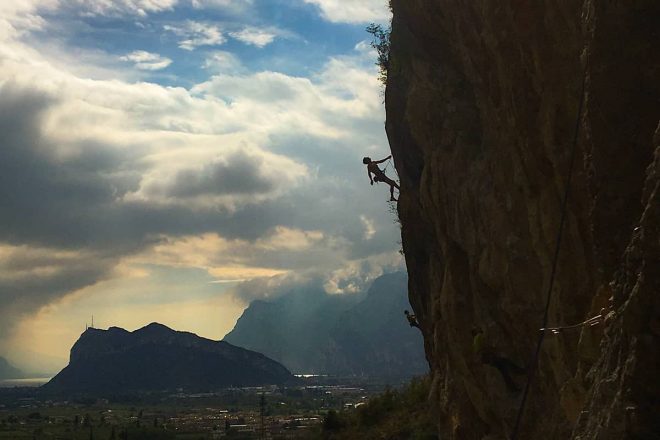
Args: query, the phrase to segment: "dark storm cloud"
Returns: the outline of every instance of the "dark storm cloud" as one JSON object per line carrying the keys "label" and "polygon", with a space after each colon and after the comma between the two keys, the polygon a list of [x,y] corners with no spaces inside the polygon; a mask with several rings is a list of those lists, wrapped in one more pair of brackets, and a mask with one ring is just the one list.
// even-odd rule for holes
{"label": "dark storm cloud", "polygon": [[85,213],[109,203],[136,187],[139,175],[129,170],[122,170],[120,156],[99,144],[80,145],[82,153],[67,161],[55,157],[55,145],[43,135],[41,127],[44,113],[56,102],[47,96],[18,88],[9,83],[0,87],[0,131],[2,138],[0,149],[0,215],[3,219],[0,225],[0,240],[12,243],[64,244],[70,241],[73,246],[80,241],[75,238],[84,230],[80,224]]}
{"label": "dark storm cloud", "polygon": [[19,88],[7,82],[0,89],[0,206],[0,242],[11,243],[11,247],[5,246],[0,262],[0,333],[4,334],[26,313],[32,312],[67,293],[92,284],[106,276],[116,264],[118,257],[98,252],[57,251],[56,246],[69,248],[82,247],[93,239],[84,218],[99,207],[106,205],[136,185],[137,180],[121,170],[121,158],[99,145],[91,145],[73,160],[64,162],[54,155],[54,146],[42,133],[41,124],[46,111],[56,102],[48,96]]}
{"label": "dark storm cloud", "polygon": [[274,178],[263,175],[262,170],[263,160],[255,156],[251,156],[243,152],[238,152],[222,160],[204,166],[200,169],[189,169],[178,172],[171,186],[165,189],[167,196],[184,198],[205,195],[220,195],[235,194],[239,195],[252,194],[260,194],[272,191],[276,185]]}
{"label": "dark storm cloud", "polygon": [[115,259],[108,259],[97,255],[70,253],[65,255],[42,249],[32,249],[25,247],[15,247],[0,259],[0,335],[7,335],[14,324],[20,321],[25,313],[30,313],[68,293],[93,284],[109,275],[116,263]]}
{"label": "dark storm cloud", "polygon": [[139,201],[126,203],[120,202],[114,205],[105,206],[87,216],[84,237],[94,241],[89,244],[98,247],[114,247],[120,252],[127,253],[149,244],[154,244],[158,235],[191,235],[214,231],[226,238],[233,239],[256,240],[277,224],[277,216],[272,215],[267,206],[253,204],[245,206],[234,212],[222,207],[204,208],[194,208],[178,205],[165,205]]}

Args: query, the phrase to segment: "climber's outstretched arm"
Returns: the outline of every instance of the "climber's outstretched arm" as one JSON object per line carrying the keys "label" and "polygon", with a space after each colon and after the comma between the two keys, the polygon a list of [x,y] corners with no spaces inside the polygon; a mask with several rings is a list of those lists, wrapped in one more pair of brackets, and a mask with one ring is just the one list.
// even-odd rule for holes
{"label": "climber's outstretched arm", "polygon": [[381,160],[377,161],[376,161],[373,163],[379,164],[384,162],[390,159],[391,157],[391,155]]}

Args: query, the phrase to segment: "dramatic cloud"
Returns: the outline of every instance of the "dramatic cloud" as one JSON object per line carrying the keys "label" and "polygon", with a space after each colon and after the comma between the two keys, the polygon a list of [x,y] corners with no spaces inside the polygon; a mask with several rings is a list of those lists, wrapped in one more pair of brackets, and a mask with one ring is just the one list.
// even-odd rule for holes
{"label": "dramatic cloud", "polygon": [[176,197],[192,197],[202,195],[227,194],[255,194],[271,192],[275,187],[276,183],[275,176],[269,177],[263,175],[260,171],[261,160],[255,158],[253,159],[243,154],[238,154],[223,161],[212,163],[204,166],[198,170],[191,169],[178,172],[171,187],[167,189],[168,195]]}
{"label": "dramatic cloud", "polygon": [[110,276],[112,269],[117,262],[115,259],[106,257],[101,253],[24,246],[0,245],[0,334],[6,335],[12,330],[14,325],[30,313],[66,294],[70,293]]}
{"label": "dramatic cloud", "polygon": [[374,259],[360,259],[332,270],[313,270],[289,272],[270,276],[257,277],[241,283],[231,289],[232,293],[246,303],[258,299],[273,299],[288,293],[297,292],[312,294],[316,292],[325,292],[333,294],[351,294],[366,291],[375,278],[387,273],[403,269],[402,258],[394,253],[386,253]]}
{"label": "dramatic cloud", "polygon": [[[0,227],[0,242],[28,243],[46,248],[103,249],[110,253],[108,261],[149,248],[163,233],[172,236],[216,232],[229,239],[255,240],[281,226],[293,230],[327,230],[327,241],[319,244],[320,252],[307,248],[257,252],[245,267],[266,268],[271,271],[299,269],[310,264],[324,264],[335,259],[360,258],[363,251],[351,251],[363,241],[365,207],[360,201],[341,197],[341,191],[332,180],[315,180],[322,175],[340,175],[360,154],[347,155],[333,170],[316,170],[316,178],[295,190],[298,181],[308,174],[307,167],[284,155],[267,152],[257,146],[266,139],[274,150],[286,146],[302,153],[312,145],[318,146],[354,135],[353,118],[378,121],[378,86],[373,77],[346,60],[332,60],[315,81],[267,72],[244,76],[218,76],[196,88],[193,95],[181,89],[164,88],[156,85],[79,80],[57,70],[44,75],[22,69],[20,63],[5,62],[6,74],[14,77],[0,88],[0,129],[7,134],[0,158],[0,210],[5,220]],[[312,137],[273,143],[282,134],[294,132]],[[354,217],[346,218],[343,210],[353,203]],[[231,107],[215,98],[226,90],[223,99],[232,102]],[[373,224],[370,236],[378,235],[379,226]],[[363,142],[372,143],[370,133],[367,129]],[[344,73],[344,82],[334,76],[337,71]],[[375,103],[367,104],[362,96],[370,97]],[[322,158],[325,167],[332,163]]]}
{"label": "dramatic cloud", "polygon": [[284,128],[318,136],[333,138],[347,136],[353,132],[356,120],[371,120],[382,111],[380,107],[380,87],[376,77],[347,60],[335,59],[328,63],[316,82],[306,78],[293,77],[274,72],[260,72],[249,76],[217,75],[207,82],[193,88],[193,92],[208,94],[232,103],[234,112],[250,116],[255,123],[255,130],[259,127],[277,132]]}
{"label": "dramatic cloud", "polygon": [[271,300],[292,292],[299,292],[316,293],[323,292],[323,279],[316,274],[310,273],[301,274],[299,273],[290,273],[256,278],[242,283],[231,290],[235,296],[241,299],[248,304],[254,300]]}
{"label": "dramatic cloud", "polygon": [[388,6],[387,0],[303,0],[307,3],[317,5],[320,9],[323,17],[332,22],[359,23],[365,23],[383,21],[387,20],[391,16]]}
{"label": "dramatic cloud", "polygon": [[[155,183],[146,185],[145,192],[170,198],[180,199],[201,198],[211,198],[211,203],[221,203],[213,196],[238,195],[248,196],[253,201],[261,195],[269,194],[286,184],[293,184],[296,177],[301,177],[306,174],[305,168],[290,160],[270,154],[266,160],[263,154],[250,154],[245,151],[238,151],[225,158],[216,159],[199,167],[178,170],[171,180],[161,184]],[[277,172],[282,168],[287,172]]]}
{"label": "dramatic cloud", "polygon": [[[66,3],[34,0],[17,6],[0,5],[0,218],[0,356],[4,347],[37,346],[49,355],[63,358],[90,313],[112,325],[139,325],[141,319],[166,321],[208,335],[223,336],[249,299],[277,295],[287,289],[322,289],[335,293],[357,292],[384,271],[401,268],[402,260],[397,251],[398,228],[386,202],[389,197],[386,187],[370,187],[360,159],[364,154],[379,158],[387,154],[383,125],[382,90],[369,46],[343,34],[330,41],[322,35],[312,48],[309,37],[287,38],[281,22],[266,22],[257,2],[220,0],[194,1],[138,1]],[[240,5],[255,8],[250,20],[231,22]],[[292,48],[312,58],[301,61],[286,54]],[[47,329],[54,327],[60,345],[54,348]],[[212,307],[221,308],[222,324],[214,323]],[[224,33],[235,30],[223,50],[211,47],[226,43]],[[136,17],[149,13],[143,27],[135,25]],[[188,322],[206,309],[204,321]],[[204,23],[194,8],[205,8]],[[56,39],[43,37],[51,32],[59,32]],[[328,47],[328,55],[314,53]]]}
{"label": "dramatic cloud", "polygon": [[172,237],[162,237],[158,244],[130,259],[131,263],[144,264],[156,264],[164,266],[177,267],[203,268],[218,281],[234,281],[285,273],[295,269],[307,269],[310,265],[325,263],[332,257],[341,256],[341,249],[330,250],[326,247],[327,239],[321,231],[306,231],[277,226],[266,235],[256,240],[236,239],[227,239],[215,234],[205,234],[200,236]]}
{"label": "dramatic cloud", "polygon": [[277,183],[274,176],[264,176],[260,170],[261,162],[260,158],[251,158],[244,154],[239,153],[223,161],[211,163],[198,170],[183,170],[177,173],[172,186],[168,191],[169,195],[176,197],[186,197],[202,195],[235,193],[244,194],[264,193],[272,191]]}
{"label": "dramatic cloud", "polygon": [[84,212],[103,207],[137,187],[137,175],[131,170],[123,167],[122,163],[130,158],[108,148],[101,143],[92,141],[72,143],[69,151],[57,148],[43,133],[46,122],[46,110],[57,104],[56,99],[43,93],[28,91],[13,83],[5,83],[0,89],[0,132],[4,134],[3,145],[0,151],[0,213],[4,221],[0,224],[0,240],[15,242],[29,242],[45,244],[68,243],[75,245],[86,240],[90,233],[82,224],[85,220]]}
{"label": "dramatic cloud", "polygon": [[193,21],[187,21],[183,26],[171,25],[164,25],[164,30],[171,32],[180,38],[177,45],[182,49],[191,51],[201,46],[218,46],[224,44],[226,40],[219,27],[211,24]]}
{"label": "dramatic cloud", "polygon": [[120,60],[132,62],[137,69],[151,71],[164,69],[169,66],[172,62],[170,58],[159,56],[161,55],[139,50],[138,51],[134,51],[124,56],[120,57]]}

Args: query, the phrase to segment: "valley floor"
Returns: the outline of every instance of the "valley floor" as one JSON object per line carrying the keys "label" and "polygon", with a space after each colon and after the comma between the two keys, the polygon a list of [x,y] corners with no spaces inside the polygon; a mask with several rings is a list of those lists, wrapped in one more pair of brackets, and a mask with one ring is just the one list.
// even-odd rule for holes
{"label": "valley floor", "polygon": [[[100,440],[147,439],[258,439],[262,438],[275,439],[368,438],[372,437],[351,437],[361,431],[374,428],[366,419],[372,418],[379,426],[385,417],[399,413],[414,393],[423,393],[420,388],[425,382],[416,381],[399,391],[392,391],[381,382],[354,378],[343,380],[327,378],[319,382],[317,378],[297,387],[276,387],[238,388],[209,393],[147,393],[99,398],[79,397],[66,400],[43,395],[35,388],[17,388],[0,390],[0,439],[93,439]],[[341,418],[341,426],[332,425],[337,418]]]}

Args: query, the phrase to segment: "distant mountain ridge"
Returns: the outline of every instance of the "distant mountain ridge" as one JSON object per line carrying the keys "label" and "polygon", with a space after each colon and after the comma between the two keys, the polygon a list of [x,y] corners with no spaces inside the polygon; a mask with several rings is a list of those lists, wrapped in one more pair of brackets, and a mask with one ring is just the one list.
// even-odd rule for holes
{"label": "distant mountain ridge", "polygon": [[423,349],[423,340],[418,329],[409,326],[403,314],[404,309],[410,309],[407,297],[407,276],[404,271],[380,276],[373,283],[366,295],[330,295],[321,291],[295,292],[269,302],[261,300],[253,301],[240,318],[232,331],[225,336],[224,340],[236,345],[261,352],[283,364],[295,373],[410,377],[428,372],[428,368]]}
{"label": "distant mountain ridge", "polygon": [[169,390],[180,388],[188,390],[209,390],[232,386],[254,386],[268,384],[282,384],[296,381],[295,377],[282,365],[259,353],[234,346],[224,341],[215,341],[200,337],[192,333],[176,331],[156,322],[132,332],[116,327],[105,330],[90,328],[85,331],[71,349],[70,363],[48,383],[42,387],[45,391],[64,392],[99,392]]}
{"label": "distant mountain ridge", "polygon": [[24,373],[19,369],[13,366],[4,358],[0,356],[0,380],[11,379],[19,379],[24,377]]}

